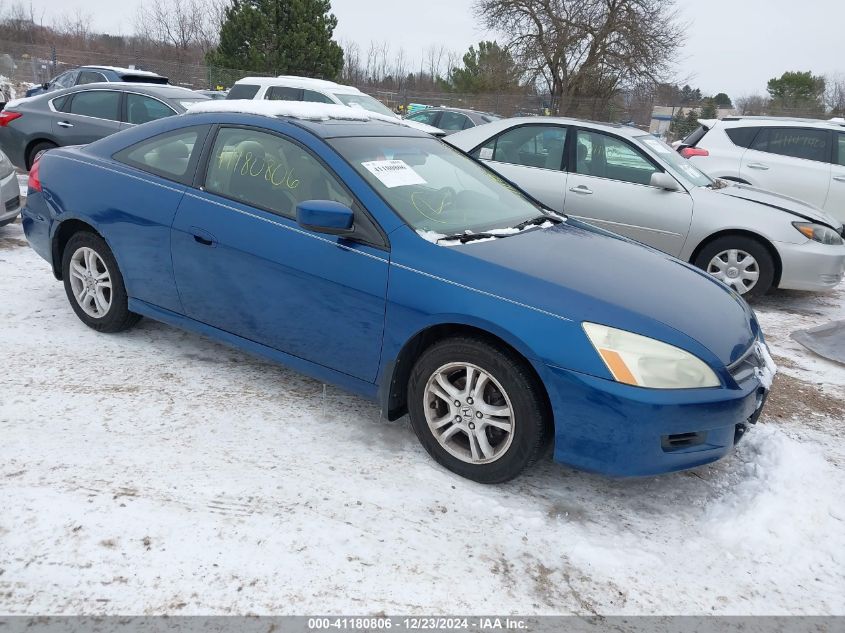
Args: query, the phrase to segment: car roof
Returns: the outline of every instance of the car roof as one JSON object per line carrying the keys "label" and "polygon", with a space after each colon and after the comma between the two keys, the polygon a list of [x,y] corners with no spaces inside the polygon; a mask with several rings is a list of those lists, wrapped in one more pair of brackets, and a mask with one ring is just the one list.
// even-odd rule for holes
{"label": "car roof", "polygon": [[610,132],[620,136],[625,136],[630,138],[648,135],[647,131],[628,125],[565,117],[529,116],[525,117],[504,118],[487,124],[484,129],[494,129],[488,126],[499,126],[504,129],[518,125],[529,124],[536,125],[553,124],[569,126],[585,126],[602,131]]}
{"label": "car roof", "polygon": [[120,75],[148,76],[153,77],[164,78],[164,76],[151,71],[104,65],[85,65],[77,68],[74,70],[108,70]]}
{"label": "car roof", "polygon": [[814,119],[810,118],[790,117],[758,116],[731,116],[719,120],[724,124],[729,124],[734,127],[751,126],[774,126],[817,127],[821,129],[840,129],[845,128],[845,123],[833,120]]}
{"label": "car roof", "polygon": [[410,126],[401,119],[375,113],[367,110],[335,104],[273,100],[214,100],[208,99],[189,107],[185,116],[214,113],[225,114],[242,114],[273,118],[284,118],[293,119],[300,126],[322,138],[333,138],[349,136],[393,136],[431,138],[431,136]]}
{"label": "car roof", "polygon": [[451,111],[470,114],[499,117],[500,116],[490,112],[476,110],[467,108],[463,108],[450,106],[441,105],[439,106],[428,106],[411,114],[416,114],[419,112],[423,112],[427,110],[432,110]]}
{"label": "car roof", "polygon": [[307,88],[315,90],[320,90],[343,93],[362,94],[360,90],[352,86],[339,84],[331,81],[297,76],[281,75],[276,77],[246,77],[235,82],[235,85],[242,84],[251,84],[263,87],[281,86],[299,88]]}

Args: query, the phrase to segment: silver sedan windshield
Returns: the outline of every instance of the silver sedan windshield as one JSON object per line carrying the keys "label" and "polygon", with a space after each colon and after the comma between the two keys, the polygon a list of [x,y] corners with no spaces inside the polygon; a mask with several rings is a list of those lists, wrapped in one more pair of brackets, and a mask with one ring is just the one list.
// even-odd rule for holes
{"label": "silver sedan windshield", "polygon": [[687,184],[696,187],[703,187],[712,185],[715,182],[709,177],[681,156],[671,147],[663,141],[651,135],[635,136],[635,140],[648,150],[655,154],[665,163],[670,167],[677,176],[685,180]]}

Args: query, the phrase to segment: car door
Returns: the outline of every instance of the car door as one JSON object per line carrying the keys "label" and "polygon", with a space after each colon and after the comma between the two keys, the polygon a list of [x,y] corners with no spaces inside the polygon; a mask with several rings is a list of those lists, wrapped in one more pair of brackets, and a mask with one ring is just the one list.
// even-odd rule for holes
{"label": "car door", "polygon": [[609,134],[579,127],[571,133],[573,140],[570,157],[573,167],[569,176],[565,213],[652,246],[673,255],[679,254],[687,236],[692,218],[693,200],[686,190],[672,192],[649,185],[652,173],[664,171],[654,160],[628,140]]}
{"label": "car door", "polygon": [[485,162],[492,168],[525,190],[548,207],[563,213],[568,175],[566,171],[565,150],[567,131],[567,126],[548,124],[526,124],[511,128],[492,138],[472,153],[474,157]]}
{"label": "car door", "polygon": [[836,133],[837,141],[834,147],[835,155],[831,172],[831,181],[828,196],[824,207],[826,211],[841,222],[845,223],[845,132]]}
{"label": "car door", "polygon": [[827,130],[791,127],[763,127],[743,156],[740,171],[740,177],[758,187],[793,197],[818,207],[824,206],[831,183],[831,157],[832,133]]}
{"label": "car door", "polygon": [[52,125],[54,136],[61,141],[61,145],[81,145],[88,144],[118,131],[121,125],[121,106],[122,92],[110,90],[83,90],[73,94],[62,103],[62,112],[57,112],[53,118]]}
{"label": "car door", "polygon": [[310,199],[333,200],[356,209],[355,227],[370,235],[379,235],[378,229],[329,169],[309,150],[294,140],[265,130],[245,127],[221,127],[212,144],[200,189],[188,192],[180,205],[172,229],[172,256],[175,275],[186,316],[208,325],[366,381],[376,381],[383,333],[389,259],[385,244],[374,240],[355,241],[305,230],[295,222],[295,204]]}

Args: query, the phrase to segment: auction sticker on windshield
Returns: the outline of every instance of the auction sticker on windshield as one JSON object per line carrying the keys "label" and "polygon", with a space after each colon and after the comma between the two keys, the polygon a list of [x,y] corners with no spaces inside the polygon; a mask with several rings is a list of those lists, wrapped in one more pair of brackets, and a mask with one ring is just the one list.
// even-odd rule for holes
{"label": "auction sticker on windshield", "polygon": [[370,161],[361,163],[363,167],[373,174],[385,187],[390,188],[402,186],[426,184],[426,181],[408,165],[403,160],[380,160],[376,161]]}

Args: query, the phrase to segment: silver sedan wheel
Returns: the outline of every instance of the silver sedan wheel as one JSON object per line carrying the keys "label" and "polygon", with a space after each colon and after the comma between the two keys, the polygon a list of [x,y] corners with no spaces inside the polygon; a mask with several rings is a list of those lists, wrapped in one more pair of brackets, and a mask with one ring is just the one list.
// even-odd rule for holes
{"label": "silver sedan wheel", "polygon": [[735,289],[740,294],[745,294],[754,288],[759,280],[760,272],[758,262],[751,254],[739,249],[730,249],[715,255],[706,268],[708,273]]}
{"label": "silver sedan wheel", "polygon": [[102,318],[108,313],[112,299],[112,282],[109,271],[104,262],[97,252],[88,247],[81,247],[73,253],[70,262],[70,284],[75,298],[78,304],[86,314],[94,318]]}
{"label": "silver sedan wheel", "polygon": [[513,407],[507,394],[498,381],[485,371],[474,365],[466,363],[450,363],[439,368],[428,380],[424,393],[424,411],[429,428],[439,443],[448,453],[464,462],[472,464],[485,464],[493,462],[502,457],[510,447],[513,439],[514,423]]}

